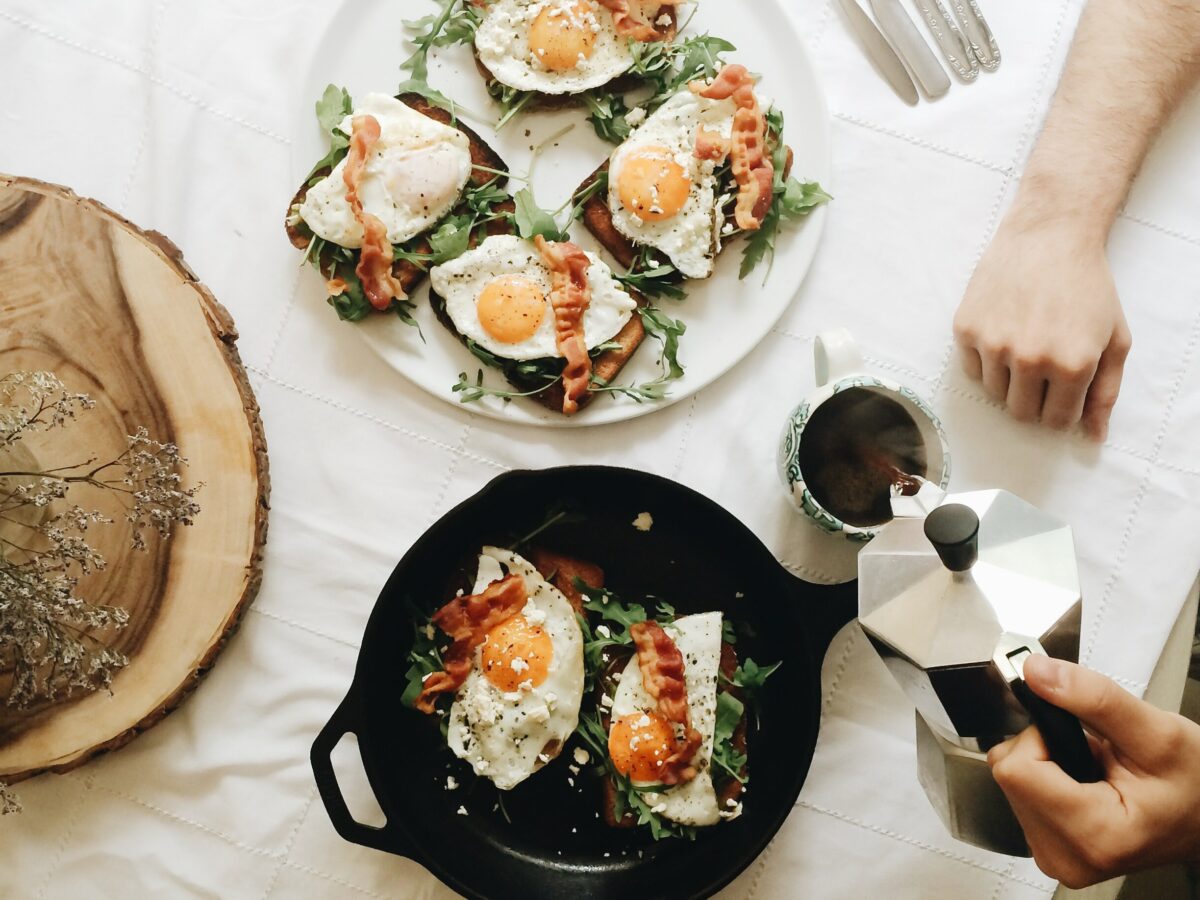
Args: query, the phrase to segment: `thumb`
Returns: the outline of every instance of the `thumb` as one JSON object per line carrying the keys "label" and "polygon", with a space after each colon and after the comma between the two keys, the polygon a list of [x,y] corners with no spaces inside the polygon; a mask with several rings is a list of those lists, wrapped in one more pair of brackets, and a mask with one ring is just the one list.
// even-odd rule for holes
{"label": "thumb", "polygon": [[1151,764],[1158,758],[1169,735],[1163,713],[1124,690],[1107,677],[1078,665],[1040,654],[1033,654],[1026,658],[1024,665],[1024,677],[1030,688],[1043,699],[1077,716],[1089,730],[1107,739],[1133,762]]}

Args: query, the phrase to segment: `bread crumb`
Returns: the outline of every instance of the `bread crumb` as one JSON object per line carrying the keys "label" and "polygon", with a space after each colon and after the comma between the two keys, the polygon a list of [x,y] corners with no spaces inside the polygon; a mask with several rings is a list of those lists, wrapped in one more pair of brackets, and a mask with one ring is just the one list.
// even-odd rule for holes
{"label": "bread crumb", "polygon": [[641,512],[632,522],[633,527],[642,532],[648,532],[653,527],[653,520],[652,515],[648,512]]}

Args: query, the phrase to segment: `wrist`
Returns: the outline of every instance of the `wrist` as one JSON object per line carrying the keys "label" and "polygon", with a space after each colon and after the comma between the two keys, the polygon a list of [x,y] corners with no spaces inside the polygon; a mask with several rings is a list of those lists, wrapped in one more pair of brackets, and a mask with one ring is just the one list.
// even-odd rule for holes
{"label": "wrist", "polygon": [[1006,222],[1022,233],[1034,233],[1043,238],[1052,239],[1074,250],[1103,252],[1118,210],[1096,196],[1086,196],[1054,176],[1029,171],[1022,180],[1015,199],[1006,217]]}

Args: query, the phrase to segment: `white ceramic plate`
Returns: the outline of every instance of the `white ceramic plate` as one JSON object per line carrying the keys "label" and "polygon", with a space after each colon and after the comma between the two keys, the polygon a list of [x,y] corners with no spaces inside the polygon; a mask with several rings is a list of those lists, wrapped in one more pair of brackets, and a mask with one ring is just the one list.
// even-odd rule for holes
{"label": "white ceramic plate", "polygon": [[[734,241],[718,260],[716,273],[710,280],[688,282],[686,301],[659,300],[664,312],[687,323],[679,354],[687,374],[671,384],[668,398],[642,404],[622,396],[600,397],[573,418],[555,414],[527,398],[507,402],[490,396],[465,407],[477,413],[510,422],[565,427],[616,422],[647,414],[692,395],[731,369],[764,339],[792,301],[814,257],[827,211],[822,207],[800,222],[783,226],[770,273],[764,263],[743,281],[737,279],[743,241]],[[795,153],[793,174],[802,181],[816,180],[830,187],[830,140],[826,103],[803,43],[778,0],[702,0],[686,34],[709,32],[727,39],[739,49],[725,56],[762,74],[761,91],[785,112],[785,136]],[[489,125],[498,117],[466,46],[435,50],[430,67],[430,83],[463,106],[465,121],[494,147],[515,175],[528,172],[533,147],[571,124],[575,128],[544,150],[534,166],[533,186],[538,205],[553,210],[610,154],[613,147],[598,138],[579,109],[528,113],[507,124],[498,135]],[[391,0],[350,0],[334,15],[306,79],[303,108],[297,110],[293,165],[297,185],[327,149],[311,109],[328,83],[344,85],[355,98],[372,91],[393,92],[403,77],[397,65],[412,51],[401,23],[433,11],[434,3]],[[397,372],[435,396],[460,406],[452,387],[464,370],[473,378],[481,363],[434,318],[423,286],[414,297],[424,339],[393,316],[374,316],[352,327],[330,320],[331,327],[351,327]],[[648,339],[621,373],[620,383],[644,382],[658,377],[657,342]],[[576,224],[571,237],[587,249],[599,249],[585,228]],[[485,383],[500,388],[509,387],[499,372],[484,369]],[[306,274],[306,293],[321,294],[320,278]]]}

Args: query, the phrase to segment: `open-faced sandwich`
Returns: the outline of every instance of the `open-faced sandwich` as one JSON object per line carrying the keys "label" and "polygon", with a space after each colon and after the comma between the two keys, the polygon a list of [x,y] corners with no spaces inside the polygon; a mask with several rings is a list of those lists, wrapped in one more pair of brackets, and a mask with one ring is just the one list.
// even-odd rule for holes
{"label": "open-faced sandwich", "polygon": [[609,252],[636,276],[646,293],[671,292],[670,286],[684,279],[702,279],[713,275],[718,254],[737,236],[750,235],[740,271],[743,277],[772,250],[780,221],[804,215],[829,197],[815,183],[803,184],[790,177],[792,150],[783,142],[783,116],[758,94],[754,77],[742,64],[725,64],[714,77],[693,80],[657,105],[577,192],[584,223]]}
{"label": "open-faced sandwich", "polygon": [[[577,726],[584,691],[583,636],[572,603],[519,554],[487,545],[480,552],[473,592],[453,598],[435,613],[424,634],[428,642],[414,658],[422,664],[402,701],[427,714],[442,712],[447,722],[446,737],[451,751],[502,790],[511,790],[557,756]],[[438,631],[450,641],[439,652]]]}
{"label": "open-faced sandwich", "polygon": [[474,37],[475,58],[492,94],[509,110],[529,105],[558,105],[581,102],[583,92],[608,85],[611,90],[629,89],[637,80],[624,78],[637,61],[638,45],[672,41],[676,32],[676,0],[666,3],[656,0],[474,0],[482,15]]}
{"label": "open-faced sandwich", "polygon": [[[569,241],[549,241],[537,234],[532,241],[511,234],[490,236],[473,249],[430,270],[431,302],[441,321],[463,341],[478,358],[501,370],[519,394],[531,396],[547,407],[570,416],[594,397],[598,389],[609,385],[641,343],[645,333],[638,300],[627,291],[604,262]],[[464,379],[459,390],[480,390]]]}
{"label": "open-faced sandwich", "polygon": [[433,263],[456,255],[494,226],[496,209],[511,209],[510,197],[497,186],[506,176],[504,163],[481,138],[446,111],[416,94],[401,95],[369,94],[355,105],[346,92],[331,85],[317,106],[318,117],[330,138],[331,150],[296,193],[285,220],[289,239],[325,277],[330,303],[342,319],[359,320],[373,311],[394,312],[409,322],[410,295]]}

